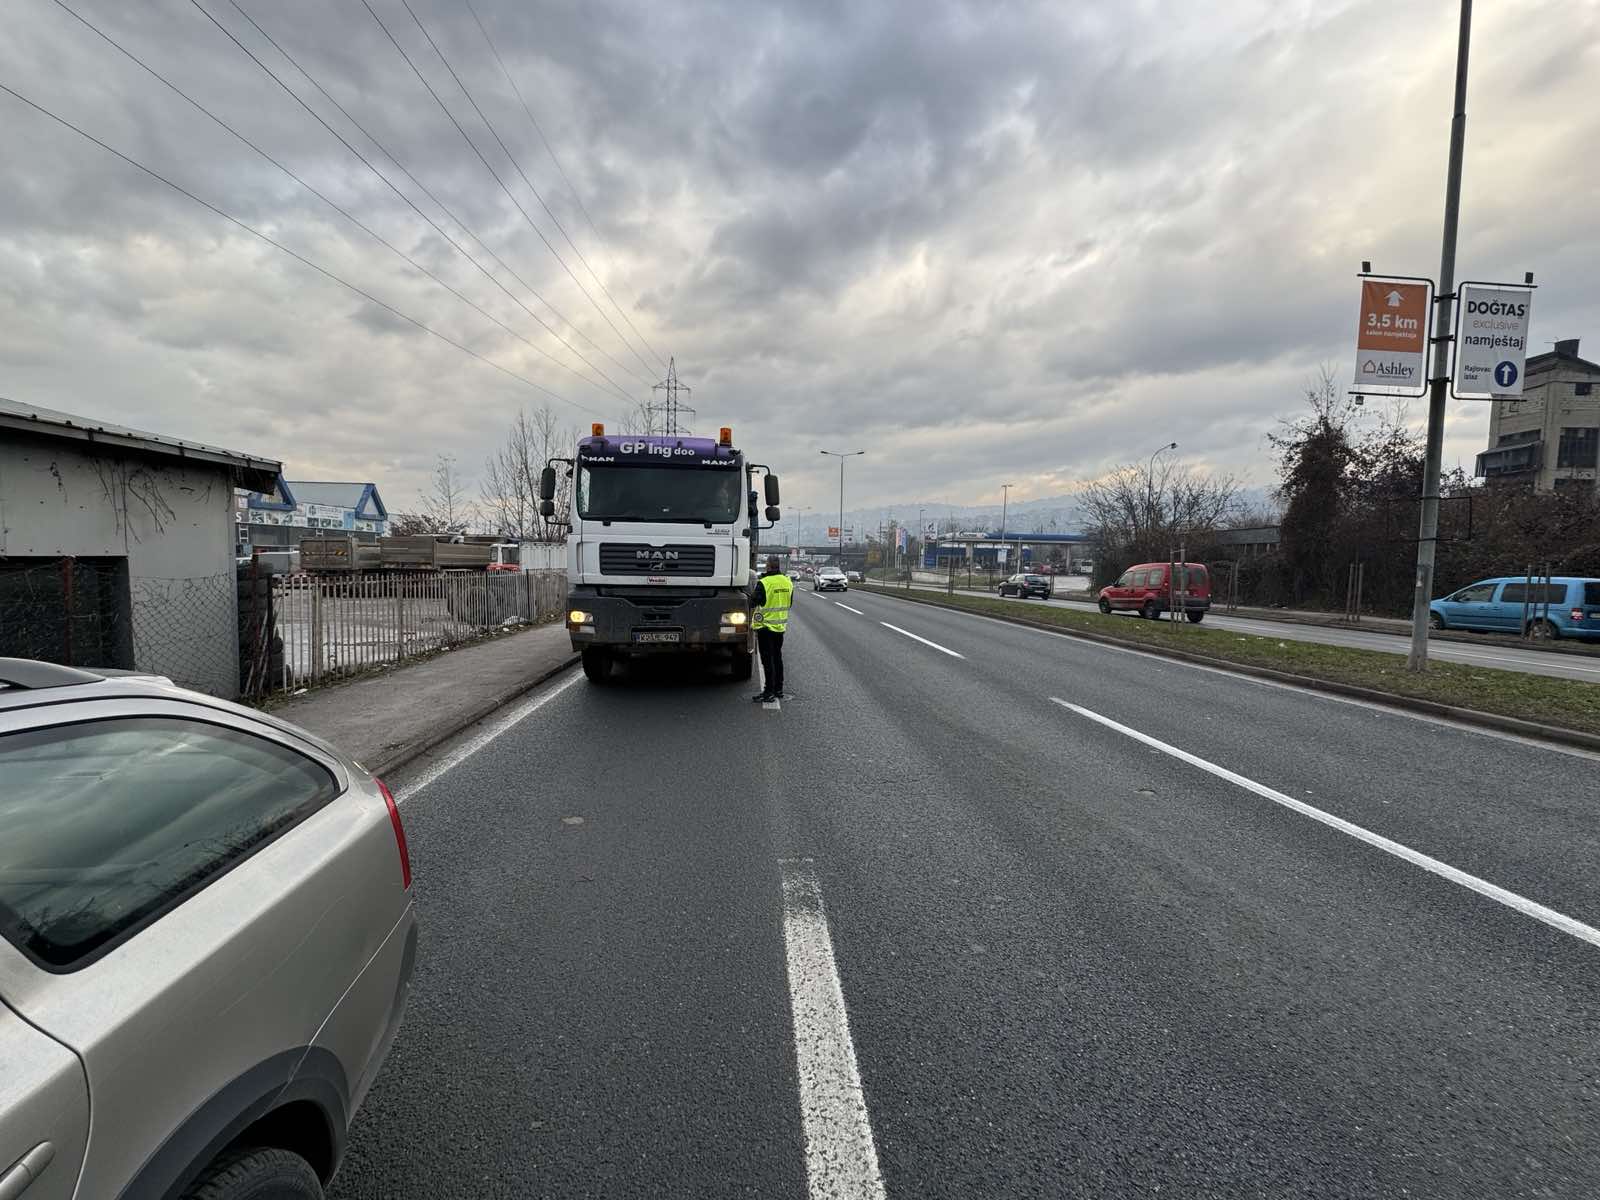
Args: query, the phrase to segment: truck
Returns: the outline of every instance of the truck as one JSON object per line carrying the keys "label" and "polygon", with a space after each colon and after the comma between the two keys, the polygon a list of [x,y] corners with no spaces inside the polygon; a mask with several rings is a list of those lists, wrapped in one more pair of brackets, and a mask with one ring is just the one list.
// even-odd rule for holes
{"label": "truck", "polygon": [[519,545],[491,538],[423,534],[380,538],[376,541],[363,541],[351,535],[303,538],[300,543],[298,569],[311,574],[336,574],[377,571],[519,571]]}
{"label": "truck", "polygon": [[[780,521],[778,478],[767,466],[751,462],[733,443],[731,428],[722,427],[717,438],[672,435],[608,435],[598,422],[569,458],[552,458],[540,475],[540,514],[553,518],[558,469],[573,481],[565,560],[568,579],[567,630],[590,683],[606,684],[619,660],[654,655],[710,655],[727,659],[735,680],[748,680],[753,675],[754,637],[748,591],[755,577],[760,533]],[[761,524],[756,500],[764,494],[766,525]]]}

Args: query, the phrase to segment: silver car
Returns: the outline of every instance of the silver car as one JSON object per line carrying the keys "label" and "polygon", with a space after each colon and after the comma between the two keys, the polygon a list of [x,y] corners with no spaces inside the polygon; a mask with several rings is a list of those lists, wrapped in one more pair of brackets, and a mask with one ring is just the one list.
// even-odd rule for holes
{"label": "silver car", "polygon": [[349,1124],[386,1054],[405,1007],[417,945],[409,857],[398,809],[382,784],[321,740],[267,715],[148,677],[105,675],[24,660],[0,659],[0,1198],[26,1200],[271,1197],[275,1200],[316,1200],[340,1163]]}

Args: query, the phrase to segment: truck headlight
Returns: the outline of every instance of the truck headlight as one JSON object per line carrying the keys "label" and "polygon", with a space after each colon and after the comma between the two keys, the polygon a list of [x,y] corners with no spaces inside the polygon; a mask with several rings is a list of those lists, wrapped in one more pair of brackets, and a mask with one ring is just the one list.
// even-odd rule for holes
{"label": "truck headlight", "polygon": [[575,625],[591,624],[595,621],[593,614],[587,613],[580,610],[571,610],[568,615],[568,619],[569,623]]}
{"label": "truck headlight", "polygon": [[740,611],[738,612],[723,613],[722,620],[724,624],[739,626],[747,623],[749,618],[747,613]]}

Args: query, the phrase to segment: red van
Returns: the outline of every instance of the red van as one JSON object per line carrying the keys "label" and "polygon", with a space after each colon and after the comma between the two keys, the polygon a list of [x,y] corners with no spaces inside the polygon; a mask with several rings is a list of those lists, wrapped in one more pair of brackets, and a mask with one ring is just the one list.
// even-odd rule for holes
{"label": "red van", "polygon": [[[1118,580],[1100,591],[1098,602],[1101,612],[1130,611],[1144,618],[1153,619],[1168,611],[1174,592],[1169,580],[1174,563],[1146,563],[1129,568]],[[1190,622],[1201,622],[1210,606],[1211,586],[1207,567],[1198,563],[1176,564],[1178,602]]]}

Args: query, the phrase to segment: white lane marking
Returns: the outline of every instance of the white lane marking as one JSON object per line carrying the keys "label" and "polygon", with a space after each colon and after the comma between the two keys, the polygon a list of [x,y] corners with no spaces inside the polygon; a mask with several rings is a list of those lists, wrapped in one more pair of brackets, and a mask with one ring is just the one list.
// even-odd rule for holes
{"label": "white lane marking", "polygon": [[397,797],[397,804],[403,804],[423,791],[438,779],[578,683],[583,677],[581,672],[575,672],[554,687],[520,703],[445,756],[435,761],[420,775],[409,783]]}
{"label": "white lane marking", "polygon": [[1580,747],[1545,741],[1523,735],[1484,727],[1365,699],[1340,695],[1295,684],[1253,676],[1226,669],[1169,657],[1158,653],[1133,647],[1089,640],[1033,626],[1021,625],[999,618],[955,608],[944,608],[944,612],[1070,643],[1087,650],[1100,650],[1139,657],[1156,666],[1206,672],[1233,681],[1289,691],[1311,699],[1337,703],[1426,723],[1461,733],[1511,742],[1529,748],[1600,762],[1600,754]]}
{"label": "white lane marking", "polygon": [[784,931],[810,1200],[883,1200],[885,1194],[820,888],[810,860],[781,860]]}
{"label": "white lane marking", "polygon": [[866,615],[860,610],[852,607],[841,602],[835,601],[836,606],[844,609],[857,615]]}
{"label": "white lane marking", "polygon": [[890,623],[880,621],[881,625],[914,640],[955,658],[962,659],[966,656]]}
{"label": "white lane marking", "polygon": [[1052,702],[1115,731],[1343,833],[1600,949],[1600,930],[1596,928],[1371,831],[1090,710],[1057,697],[1050,697]]}

